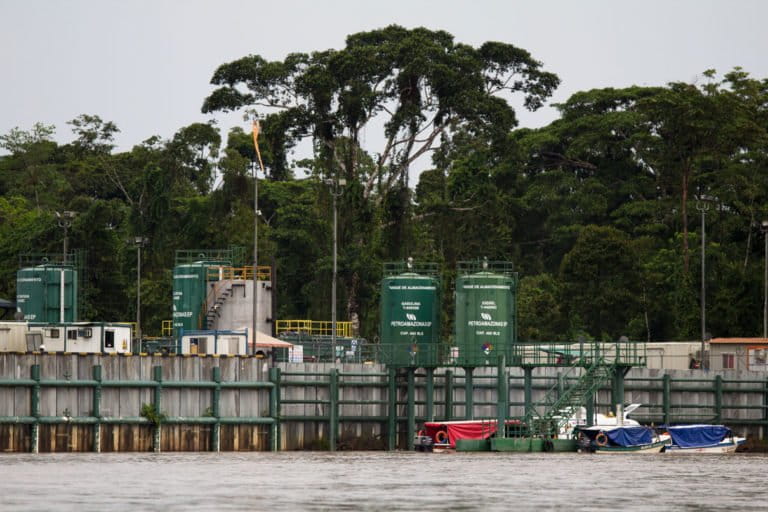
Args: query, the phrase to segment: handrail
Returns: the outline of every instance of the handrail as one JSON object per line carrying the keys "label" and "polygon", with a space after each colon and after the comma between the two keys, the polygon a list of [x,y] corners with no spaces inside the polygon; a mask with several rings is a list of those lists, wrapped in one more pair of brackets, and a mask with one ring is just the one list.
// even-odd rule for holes
{"label": "handrail", "polygon": [[[207,281],[233,280],[253,280],[254,270],[253,266],[234,267],[221,265],[222,266],[212,266],[208,267],[206,277]],[[271,266],[256,266],[256,273],[258,281],[271,281]]]}
{"label": "handrail", "polygon": [[[296,319],[289,320],[276,320],[276,333],[279,337],[282,334],[295,334],[299,335],[304,334],[315,336],[332,336],[333,332],[333,322],[329,321],[323,321]],[[352,322],[348,321],[336,321],[336,335],[342,337],[352,337]]]}

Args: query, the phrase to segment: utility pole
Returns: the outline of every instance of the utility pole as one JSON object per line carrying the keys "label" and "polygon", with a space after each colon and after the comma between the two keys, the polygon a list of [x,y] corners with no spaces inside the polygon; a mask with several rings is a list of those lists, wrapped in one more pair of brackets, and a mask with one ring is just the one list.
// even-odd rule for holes
{"label": "utility pole", "polygon": [[700,365],[702,370],[709,367],[708,361],[706,365],[704,360],[705,356],[706,328],[706,289],[705,280],[706,272],[705,247],[706,243],[705,220],[705,216],[710,206],[708,202],[708,198],[700,192],[697,200],[696,207],[701,213],[701,304],[701,352],[700,356],[701,360]]}
{"label": "utility pole", "polygon": [[763,317],[763,338],[768,338],[768,220],[763,220],[761,224],[761,230],[764,235],[764,294]]}
{"label": "utility pole", "polygon": [[346,179],[326,179],[325,184],[331,186],[331,194],[333,198],[333,259],[332,282],[332,297],[331,301],[332,309],[332,350],[336,351],[337,333],[337,246],[338,242],[337,217],[337,199],[342,195],[341,187],[346,185]]}
{"label": "utility pole", "polygon": [[[59,321],[64,324],[65,320],[65,300],[66,296],[65,291],[65,267],[67,263],[68,241],[68,229],[71,225],[77,213],[73,211],[66,211],[62,212],[54,212],[58,220],[58,225],[64,229],[63,250],[62,264],[60,272],[60,288],[59,293],[60,305],[59,309],[60,317]],[[76,320],[74,317],[72,321]]]}
{"label": "utility pole", "polygon": [[134,237],[133,242],[137,249],[137,299],[136,314],[137,336],[140,352],[141,350],[142,331],[141,324],[141,248],[147,244],[148,239],[142,236]]}

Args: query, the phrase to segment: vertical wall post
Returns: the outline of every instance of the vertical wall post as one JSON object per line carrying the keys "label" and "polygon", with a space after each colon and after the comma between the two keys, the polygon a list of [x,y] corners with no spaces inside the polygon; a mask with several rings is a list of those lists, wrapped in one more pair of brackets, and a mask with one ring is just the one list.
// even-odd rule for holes
{"label": "vertical wall post", "polygon": [[271,426],[270,431],[270,447],[271,451],[280,451],[281,428],[280,427],[280,415],[281,371],[279,367],[273,367],[269,369],[269,379],[274,385],[270,392],[270,408],[269,412],[270,416],[274,421]]}
{"label": "vertical wall post", "polygon": [[595,423],[595,394],[590,394],[587,398],[585,406],[586,412],[586,426],[593,426]]}
{"label": "vertical wall post", "polygon": [[339,373],[337,367],[330,370],[329,379],[329,396],[330,400],[329,409],[329,451],[336,451],[337,446],[338,428],[339,424],[338,419],[338,406],[339,394],[338,379]]}
{"label": "vertical wall post", "polygon": [[509,385],[506,370],[506,362],[505,355],[501,354],[498,358],[497,371],[497,430],[496,437],[501,438],[506,438],[506,423],[509,406],[508,403],[508,391]]}
{"label": "vertical wall post", "polygon": [[212,391],[212,403],[211,407],[212,415],[216,420],[211,429],[211,451],[216,452],[220,452],[221,448],[220,439],[221,424],[219,420],[220,416],[221,379],[221,368],[217,366],[212,368],[212,381],[216,384]]}
{"label": "vertical wall post", "polygon": [[392,367],[388,367],[388,434],[388,450],[392,451],[396,449],[397,439],[397,399],[396,370]]}
{"label": "vertical wall post", "polygon": [[425,417],[426,421],[434,421],[434,368],[426,368],[426,398]]}
{"label": "vertical wall post", "polygon": [[532,372],[533,368],[529,366],[524,366],[524,408],[525,416],[528,417],[533,412],[532,393]]}
{"label": "vertical wall post", "polygon": [[92,374],[93,378],[96,382],[92,392],[92,414],[97,420],[93,427],[93,452],[100,453],[101,437],[101,420],[100,405],[102,393],[102,369],[101,365],[94,365],[92,368]]}
{"label": "vertical wall post", "polygon": [[665,424],[669,424],[671,421],[671,378],[669,374],[665,374],[663,377],[663,420]]}
{"label": "vertical wall post", "polygon": [[[762,417],[763,423],[761,427],[761,439],[766,439],[766,435],[768,432],[768,379],[765,380],[764,387],[762,404],[763,406],[763,412]],[[768,239],[768,232],[766,235]]]}
{"label": "vertical wall post", "polygon": [[465,375],[465,419],[470,420],[474,420],[474,396],[473,373],[474,368],[470,367],[464,367]]}
{"label": "vertical wall post", "polygon": [[624,405],[624,375],[625,367],[622,366],[618,366],[613,368],[612,383],[612,397],[611,395],[612,410],[614,414],[618,414],[618,405]]}
{"label": "vertical wall post", "polygon": [[407,447],[409,451],[414,451],[415,424],[415,368],[410,366],[407,370],[407,440]]}
{"label": "vertical wall post", "polygon": [[[161,413],[162,379],[162,366],[155,366],[153,369],[153,380],[157,383],[154,390],[154,405],[156,414],[160,417]],[[158,454],[161,450],[161,430],[162,428],[160,420],[154,425],[153,442],[153,451]]]}
{"label": "vertical wall post", "polygon": [[40,382],[40,364],[31,365],[31,377],[34,382],[31,394],[31,414],[35,419],[31,429],[31,442],[30,451],[33,453],[39,453],[39,428],[40,406],[40,395],[41,391]]}
{"label": "vertical wall post", "polygon": [[723,388],[723,380],[721,375],[717,375],[714,380],[714,408],[715,422],[719,424],[722,420],[722,410]]}
{"label": "vertical wall post", "polygon": [[453,418],[453,409],[454,411],[453,396],[454,378],[452,369],[445,372],[445,382],[444,386],[445,400],[444,399],[445,407],[445,412],[444,416],[446,421],[451,421]]}
{"label": "vertical wall post", "polygon": [[557,374],[557,393],[558,399],[563,396],[563,395],[565,391],[565,380],[562,371],[558,371]]}

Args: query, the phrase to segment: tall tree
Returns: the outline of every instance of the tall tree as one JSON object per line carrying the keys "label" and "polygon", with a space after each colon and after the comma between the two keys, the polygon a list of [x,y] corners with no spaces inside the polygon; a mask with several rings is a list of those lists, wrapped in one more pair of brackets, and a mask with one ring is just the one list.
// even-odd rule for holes
{"label": "tall tree", "polygon": [[[509,93],[521,93],[527,108],[538,109],[559,83],[557,76],[541,69],[541,65],[526,51],[508,44],[489,41],[477,48],[455,42],[449,33],[420,28],[410,30],[394,25],[382,29],[350,35],[344,49],[304,54],[291,54],[284,61],[270,62],[255,54],[218,67],[211,82],[219,87],[204,101],[203,112],[228,111],[251,107],[266,122],[281,126],[288,135],[283,142],[288,147],[304,137],[311,137],[322,176],[359,183],[356,188],[363,201],[387,202],[390,217],[397,220],[389,226],[395,233],[400,232],[410,206],[409,169],[415,160],[434,151],[459,130],[475,134],[488,133],[492,140],[503,140],[516,122],[514,111],[505,98]],[[382,143],[373,156],[373,166],[361,166],[363,133],[371,140],[371,126],[383,126]],[[359,313],[357,284],[361,276],[353,274],[350,279],[348,311],[354,323]],[[361,248],[369,241],[359,235],[351,244]],[[388,239],[399,244],[403,237],[396,235]]]}

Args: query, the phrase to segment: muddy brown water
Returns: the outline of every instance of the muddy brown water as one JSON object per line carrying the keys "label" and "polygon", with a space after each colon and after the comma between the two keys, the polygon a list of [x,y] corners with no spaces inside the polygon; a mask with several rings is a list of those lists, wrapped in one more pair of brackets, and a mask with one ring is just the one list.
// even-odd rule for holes
{"label": "muddy brown water", "polygon": [[432,454],[401,452],[251,452],[247,453],[91,454],[0,454],[0,510],[5,511],[144,511],[267,510],[271,511],[320,510],[508,511],[512,510],[625,511],[732,511],[767,510],[765,490],[768,456],[759,454],[677,456],[663,455],[615,455],[460,453]]}

